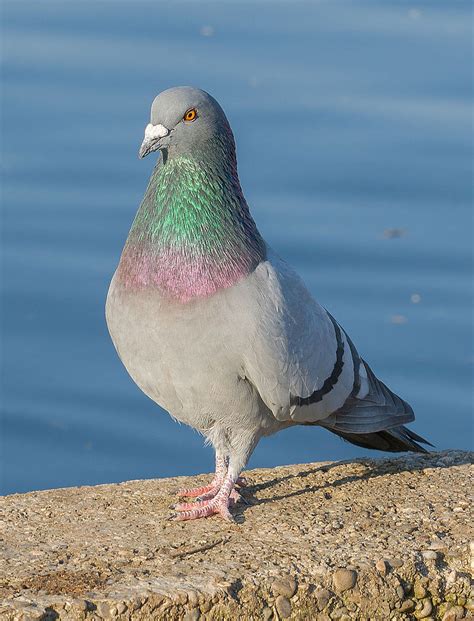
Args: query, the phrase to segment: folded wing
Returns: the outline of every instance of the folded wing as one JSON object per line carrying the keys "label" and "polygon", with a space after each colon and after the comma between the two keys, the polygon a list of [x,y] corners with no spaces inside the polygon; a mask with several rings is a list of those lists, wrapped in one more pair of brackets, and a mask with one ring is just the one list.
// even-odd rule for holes
{"label": "folded wing", "polygon": [[258,315],[251,345],[245,360],[245,376],[257,389],[262,399],[278,420],[306,424],[320,424],[340,435],[371,434],[399,426],[414,419],[412,408],[375,377],[369,366],[362,360],[350,339],[332,316],[312,298],[296,273],[277,257],[270,255],[268,261],[259,266],[257,299]]}

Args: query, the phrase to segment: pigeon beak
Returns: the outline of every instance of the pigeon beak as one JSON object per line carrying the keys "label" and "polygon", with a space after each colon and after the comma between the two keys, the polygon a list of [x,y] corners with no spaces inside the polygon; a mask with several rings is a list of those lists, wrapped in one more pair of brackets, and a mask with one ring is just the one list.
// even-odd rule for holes
{"label": "pigeon beak", "polygon": [[159,149],[163,146],[161,142],[162,139],[169,135],[170,131],[164,126],[160,124],[153,125],[151,123],[146,126],[144,138],[139,151],[139,158],[141,159],[150,153]]}

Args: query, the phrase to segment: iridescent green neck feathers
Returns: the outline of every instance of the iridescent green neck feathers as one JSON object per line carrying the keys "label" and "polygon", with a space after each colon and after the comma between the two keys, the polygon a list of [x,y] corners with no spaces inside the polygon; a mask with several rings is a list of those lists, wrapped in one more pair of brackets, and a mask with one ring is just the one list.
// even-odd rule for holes
{"label": "iridescent green neck feathers", "polygon": [[234,159],[226,160],[221,157],[203,160],[181,155],[159,161],[153,173],[143,201],[133,223],[120,263],[118,272],[123,285],[132,288],[157,287],[165,295],[184,303],[196,298],[207,297],[222,288],[228,287],[252,271],[265,256],[265,245],[250,214],[239,183]]}

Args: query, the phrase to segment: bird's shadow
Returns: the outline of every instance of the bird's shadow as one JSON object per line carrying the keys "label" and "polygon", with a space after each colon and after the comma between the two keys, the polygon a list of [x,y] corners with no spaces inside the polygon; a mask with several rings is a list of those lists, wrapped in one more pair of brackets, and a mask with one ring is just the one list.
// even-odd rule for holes
{"label": "bird's shadow", "polygon": [[[415,472],[430,468],[446,468],[450,465],[470,464],[474,462],[474,454],[467,452],[457,456],[455,463],[451,464],[445,464],[433,459],[436,455],[440,459],[446,455],[437,455],[431,453],[414,457],[408,461],[403,459],[385,460],[378,460],[365,458],[337,462],[308,469],[303,469],[299,472],[275,477],[267,481],[256,484],[251,483],[242,490],[243,501],[239,503],[234,511],[235,521],[239,524],[245,522],[245,512],[254,505],[261,505],[320,491],[334,489],[353,482],[368,480],[389,474],[396,474],[404,472]],[[333,481],[327,481],[317,485],[304,485],[303,481],[307,477],[317,473],[326,473],[341,467],[356,464],[365,466],[365,471],[360,474],[347,475]],[[267,498],[257,498],[256,493],[275,487],[287,481],[301,479],[303,486],[299,489],[290,491]]]}

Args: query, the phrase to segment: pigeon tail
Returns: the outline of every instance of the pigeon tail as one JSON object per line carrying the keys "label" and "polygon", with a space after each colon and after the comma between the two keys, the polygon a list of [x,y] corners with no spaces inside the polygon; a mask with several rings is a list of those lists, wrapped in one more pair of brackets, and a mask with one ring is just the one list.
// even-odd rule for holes
{"label": "pigeon tail", "polygon": [[407,451],[423,453],[430,452],[420,445],[420,442],[429,446],[433,446],[430,442],[423,438],[406,427],[404,425],[372,433],[349,433],[330,428],[328,430],[349,442],[360,447],[390,452],[403,452]]}

